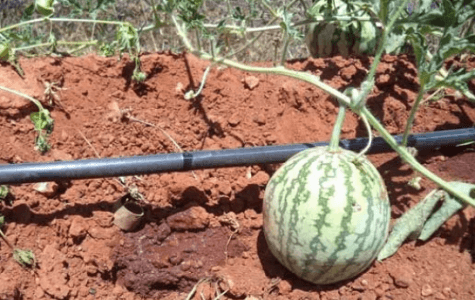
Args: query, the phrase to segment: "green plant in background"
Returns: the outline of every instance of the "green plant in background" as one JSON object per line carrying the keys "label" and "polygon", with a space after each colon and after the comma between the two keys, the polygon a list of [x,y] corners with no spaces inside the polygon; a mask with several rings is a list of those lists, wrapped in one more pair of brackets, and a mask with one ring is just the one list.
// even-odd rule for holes
{"label": "green plant in background", "polygon": [[[129,53],[131,60],[135,63],[135,67],[132,78],[137,81],[144,81],[147,76],[140,71],[140,63],[139,54],[141,50],[138,31],[131,23],[114,20],[97,20],[99,13],[109,8],[115,1],[106,0],[98,1],[94,6],[92,2],[80,3],[83,1],[69,0],[64,0],[60,1],[61,4],[71,9],[69,18],[53,17],[54,9],[52,0],[36,0],[34,4],[29,5],[23,12],[23,16],[20,22],[16,24],[11,24],[0,29],[0,59],[9,62],[19,69],[16,59],[16,54],[20,52],[31,57],[30,53],[46,47],[50,50],[43,54],[69,55],[90,46],[97,46],[100,53],[110,56],[116,53],[117,50],[121,56],[125,52]],[[102,31],[106,30],[106,26],[113,25],[116,29],[115,40],[111,41],[106,41],[101,38],[104,35],[98,34],[98,39],[93,38],[83,41],[73,41],[63,40],[57,37],[53,30],[53,23],[75,23],[92,24],[92,36],[97,31]],[[37,23],[45,23],[49,28],[44,36],[47,37],[46,41],[39,35],[33,33],[32,26]],[[86,19],[75,19],[76,15],[87,15]],[[65,51],[58,51],[59,46],[68,49]],[[34,19],[36,10],[41,17]],[[21,70],[17,71],[22,74]]]}

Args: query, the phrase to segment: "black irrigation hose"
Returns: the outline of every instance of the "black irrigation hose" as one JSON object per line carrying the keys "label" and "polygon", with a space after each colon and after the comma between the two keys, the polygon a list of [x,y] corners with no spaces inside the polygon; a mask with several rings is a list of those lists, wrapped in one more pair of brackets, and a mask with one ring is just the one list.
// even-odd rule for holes
{"label": "black irrigation hose", "polygon": [[[14,184],[73,179],[82,179],[136,175],[213,168],[228,167],[283,162],[296,153],[311,147],[327,145],[327,141],[317,143],[297,144],[230,149],[152,155],[128,157],[97,159],[89,159],[74,161],[62,161],[43,163],[29,163],[0,165],[0,184]],[[434,149],[445,146],[451,146],[470,141],[475,141],[475,128],[467,128],[412,135],[409,139],[408,146],[421,150],[428,149]],[[342,140],[339,145],[343,148],[358,152],[367,145],[367,138],[358,138],[350,140]],[[368,153],[380,153],[393,151],[382,138],[375,138]],[[395,136],[397,141],[401,143],[401,136]]]}

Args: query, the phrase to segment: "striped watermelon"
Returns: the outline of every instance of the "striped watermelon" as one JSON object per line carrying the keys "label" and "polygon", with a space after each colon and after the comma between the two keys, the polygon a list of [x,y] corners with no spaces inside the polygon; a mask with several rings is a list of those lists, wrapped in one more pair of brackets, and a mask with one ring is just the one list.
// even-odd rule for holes
{"label": "striped watermelon", "polygon": [[[382,34],[382,29],[375,24],[369,21],[340,21],[331,22],[323,21],[321,22],[312,24],[307,27],[306,42],[309,51],[313,57],[325,57],[339,55],[345,56],[354,55],[375,55],[379,39]],[[341,16],[352,15],[358,17],[371,17],[369,13],[362,11],[357,7],[350,5],[349,7],[343,0],[335,0],[334,5],[334,15]],[[312,17],[321,17],[325,16],[323,11],[327,9],[327,0],[317,0],[307,13]]]}
{"label": "striped watermelon", "polygon": [[390,217],[390,206],[384,182],[375,167],[364,157],[357,158],[357,154],[340,148],[336,151],[329,151],[329,147],[316,147],[301,152],[289,159],[270,179],[265,192],[263,208],[265,237],[269,248],[276,258],[293,273],[306,280],[318,284],[329,284],[352,278],[367,269],[376,257],[386,240],[388,233]]}

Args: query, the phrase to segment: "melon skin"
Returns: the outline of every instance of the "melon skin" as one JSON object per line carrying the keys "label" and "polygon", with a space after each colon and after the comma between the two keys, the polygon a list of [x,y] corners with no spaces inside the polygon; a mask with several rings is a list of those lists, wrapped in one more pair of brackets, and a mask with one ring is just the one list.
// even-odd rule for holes
{"label": "melon skin", "polygon": [[364,157],[357,158],[357,153],[342,149],[330,153],[327,146],[304,150],[292,157],[274,173],[266,187],[263,204],[263,230],[269,249],[279,262],[297,276],[307,281],[321,285],[330,284],[353,278],[367,269],[375,259],[387,239],[390,219],[390,205],[385,185],[377,169]]}
{"label": "melon skin", "polygon": [[[345,57],[353,55],[375,55],[378,46],[379,40],[383,33],[382,28],[369,21],[336,21],[332,22],[323,21],[306,26],[306,45],[313,58],[324,57],[330,57],[338,55]],[[345,2],[341,0],[335,0],[335,5],[336,15],[342,16],[350,14],[353,12],[353,16],[362,17],[371,17],[369,13],[358,11],[358,14],[353,7],[348,8]],[[316,10],[312,13],[316,17],[325,15],[320,10],[326,6],[326,0],[317,0],[310,10]]]}

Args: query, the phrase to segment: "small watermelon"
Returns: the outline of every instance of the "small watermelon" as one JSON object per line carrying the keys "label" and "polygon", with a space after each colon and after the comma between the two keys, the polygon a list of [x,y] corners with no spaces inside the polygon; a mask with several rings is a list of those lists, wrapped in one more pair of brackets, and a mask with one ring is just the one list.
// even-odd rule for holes
{"label": "small watermelon", "polygon": [[388,234],[390,217],[390,205],[385,185],[377,169],[364,157],[358,157],[357,153],[339,148],[337,151],[331,151],[325,146],[305,150],[290,158],[271,178],[265,190],[263,209],[264,222],[263,230],[269,248],[278,261],[299,277],[315,284],[330,284],[353,278],[367,269],[375,259],[386,240]]}
{"label": "small watermelon", "polygon": [[[347,56],[354,54],[357,55],[374,55],[377,49],[379,38],[383,31],[371,21],[339,21],[329,22],[323,21],[319,23],[313,23],[307,27],[306,42],[308,50],[313,57],[325,57],[338,55]],[[326,9],[326,0],[319,0],[310,8],[308,13],[310,17],[320,17],[324,15],[320,12]],[[335,15],[344,16],[352,13],[352,8],[348,8],[347,4],[341,0],[335,0]],[[356,16],[361,17],[371,17],[368,13],[359,11]]]}

